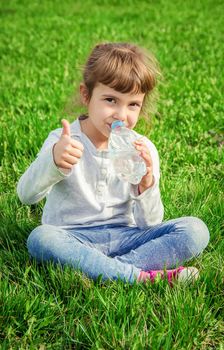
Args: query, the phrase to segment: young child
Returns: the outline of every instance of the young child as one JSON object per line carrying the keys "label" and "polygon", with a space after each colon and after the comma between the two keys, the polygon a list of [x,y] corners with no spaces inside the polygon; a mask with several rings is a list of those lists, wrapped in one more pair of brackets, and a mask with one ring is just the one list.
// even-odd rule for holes
{"label": "young child", "polygon": [[94,280],[101,274],[103,280],[110,279],[115,280],[119,278],[128,282],[154,280],[158,274],[161,278],[166,277],[171,284],[174,279],[185,279],[198,275],[198,270],[193,267],[185,268],[180,265],[201,253],[209,242],[209,233],[207,227],[200,219],[193,217],[184,217],[163,222],[163,206],[160,195],[159,184],[159,158],[155,145],[145,137],[136,133],[137,140],[134,144],[146,164],[147,172],[138,185],[132,185],[119,179],[113,169],[108,150],[108,141],[113,121],[121,119],[130,130],[135,127],[142,109],[145,105],[156,85],[158,78],[158,70],[154,59],[142,49],[137,46],[125,43],[108,43],[98,45],[93,49],[84,68],[83,81],[80,85],[80,95],[88,113],[80,117],[71,124],[66,119],[62,120],[62,127],[50,133],[43,145],[37,157],[20,179],[17,188],[20,200],[25,204],[34,204],[46,197],[46,203],[43,211],[42,224],[31,232],[27,242],[29,253],[39,261],[52,261],[71,265],[79,269]]}

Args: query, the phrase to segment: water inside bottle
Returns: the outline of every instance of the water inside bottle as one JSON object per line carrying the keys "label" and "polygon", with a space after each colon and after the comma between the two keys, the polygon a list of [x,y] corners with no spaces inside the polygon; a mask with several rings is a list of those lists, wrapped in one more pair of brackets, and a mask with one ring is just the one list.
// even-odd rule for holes
{"label": "water inside bottle", "polygon": [[121,180],[126,181],[133,184],[138,184],[146,173],[146,166],[144,162],[142,162],[142,158],[136,153],[134,154],[131,152],[121,152],[120,157],[115,157],[113,160],[113,164],[115,171],[117,175]]}

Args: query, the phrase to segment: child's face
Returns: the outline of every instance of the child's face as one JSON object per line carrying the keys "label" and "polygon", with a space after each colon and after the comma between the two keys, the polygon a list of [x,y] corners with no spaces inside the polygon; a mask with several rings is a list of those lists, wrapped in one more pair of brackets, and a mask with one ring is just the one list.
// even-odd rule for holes
{"label": "child's face", "polygon": [[[98,83],[93,90],[92,95],[90,99],[86,104],[88,108],[88,122],[92,129],[93,130],[100,135],[108,138],[110,134],[111,128],[111,124],[116,120],[120,120],[124,122],[127,127],[131,129],[134,128],[138,120],[139,115],[143,102],[145,94],[141,93],[136,94],[126,93],[122,93],[115,90],[111,88],[104,84]],[[82,88],[81,90],[80,90],[82,95]]]}

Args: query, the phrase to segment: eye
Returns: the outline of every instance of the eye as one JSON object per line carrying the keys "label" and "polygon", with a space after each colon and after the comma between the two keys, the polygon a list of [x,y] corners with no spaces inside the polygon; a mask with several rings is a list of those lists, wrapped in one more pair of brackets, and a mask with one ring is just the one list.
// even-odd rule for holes
{"label": "eye", "polygon": [[141,108],[141,105],[138,103],[134,102],[129,105],[133,108]]}
{"label": "eye", "polygon": [[105,99],[107,102],[111,103],[115,103],[116,102],[114,98],[110,97],[112,98],[109,97]]}

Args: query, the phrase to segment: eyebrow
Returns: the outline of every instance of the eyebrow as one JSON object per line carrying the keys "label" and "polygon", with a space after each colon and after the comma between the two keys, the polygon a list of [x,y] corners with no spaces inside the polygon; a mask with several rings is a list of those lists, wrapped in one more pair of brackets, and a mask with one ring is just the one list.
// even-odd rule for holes
{"label": "eyebrow", "polygon": [[[120,101],[121,101],[119,97],[115,96],[112,94],[103,94],[102,97],[107,97],[114,98]],[[143,102],[144,101],[136,100],[133,99],[133,100],[129,102],[134,103],[142,104]]]}

